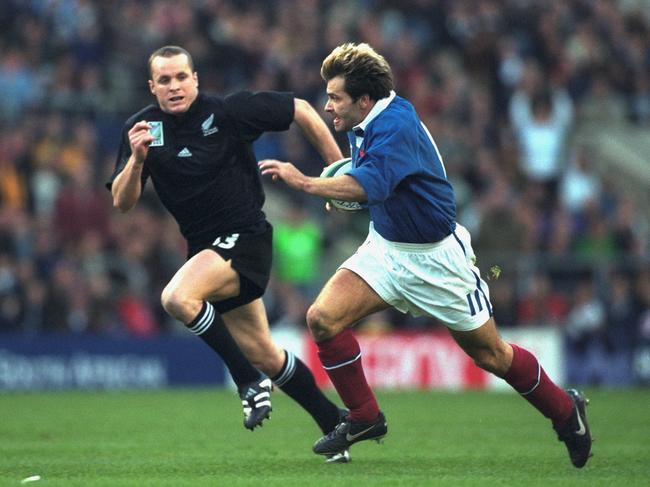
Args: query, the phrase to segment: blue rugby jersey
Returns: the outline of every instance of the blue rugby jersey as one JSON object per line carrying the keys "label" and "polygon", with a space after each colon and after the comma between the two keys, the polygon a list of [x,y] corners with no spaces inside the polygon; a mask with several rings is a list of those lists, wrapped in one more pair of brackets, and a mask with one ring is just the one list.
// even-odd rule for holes
{"label": "blue rugby jersey", "polygon": [[367,203],[375,230],[388,241],[414,243],[430,243],[438,241],[449,235],[455,227],[456,210],[453,190],[447,178],[443,163],[434,141],[421,121],[411,103],[392,92],[389,97],[378,101],[365,119],[348,133],[351,149],[353,168],[348,174],[359,182],[367,194]]}

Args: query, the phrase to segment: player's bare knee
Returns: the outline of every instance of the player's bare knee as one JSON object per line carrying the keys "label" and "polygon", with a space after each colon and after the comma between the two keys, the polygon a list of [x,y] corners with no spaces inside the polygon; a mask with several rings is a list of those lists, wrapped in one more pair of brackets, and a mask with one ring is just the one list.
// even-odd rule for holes
{"label": "player's bare knee", "polygon": [[330,317],[328,315],[324,309],[315,304],[308,309],[306,321],[312,335],[317,342],[327,339],[336,334],[336,322]]}
{"label": "player's bare knee", "polygon": [[497,357],[493,351],[489,349],[481,349],[476,351],[472,354],[472,358],[475,364],[480,368],[489,372],[495,372],[497,369],[498,361]]}
{"label": "player's bare knee", "polygon": [[192,319],[192,306],[191,300],[178,288],[173,288],[168,285],[164,289],[161,295],[161,303],[166,312],[171,316],[181,321],[185,321],[186,322]]}
{"label": "player's bare knee", "polygon": [[501,377],[508,370],[508,365],[506,362],[504,353],[498,348],[493,349],[489,349],[481,349],[472,354],[473,359],[475,364],[482,369]]}

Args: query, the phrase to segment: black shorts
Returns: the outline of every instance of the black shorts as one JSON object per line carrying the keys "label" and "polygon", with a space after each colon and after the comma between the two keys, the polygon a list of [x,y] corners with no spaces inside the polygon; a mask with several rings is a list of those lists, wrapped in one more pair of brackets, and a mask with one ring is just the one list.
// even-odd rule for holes
{"label": "black shorts", "polygon": [[266,221],[261,224],[241,232],[217,237],[211,244],[190,248],[189,257],[204,249],[211,249],[221,256],[226,261],[231,260],[233,269],[240,275],[240,292],[237,296],[213,303],[217,311],[222,314],[249,303],[262,296],[265,291],[269,281],[272,263],[272,240],[273,230],[271,225]]}

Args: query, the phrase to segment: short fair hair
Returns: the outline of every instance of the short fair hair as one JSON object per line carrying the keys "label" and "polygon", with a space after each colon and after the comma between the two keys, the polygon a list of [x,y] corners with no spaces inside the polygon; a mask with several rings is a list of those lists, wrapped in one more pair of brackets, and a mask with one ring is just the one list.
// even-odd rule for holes
{"label": "short fair hair", "polygon": [[366,93],[372,101],[388,97],[394,86],[392,71],[386,59],[366,43],[357,44],[351,43],[345,43],[335,48],[324,60],[321,67],[321,75],[324,80],[328,81],[338,76],[342,76],[345,81],[345,91],[355,100]]}
{"label": "short fair hair", "polygon": [[157,49],[149,56],[148,63],[149,73],[152,77],[152,65],[154,58],[158,57],[162,57],[169,58],[174,56],[183,54],[187,56],[189,66],[191,71],[194,72],[194,65],[192,57],[188,51],[183,48],[179,46],[172,45],[168,45]]}

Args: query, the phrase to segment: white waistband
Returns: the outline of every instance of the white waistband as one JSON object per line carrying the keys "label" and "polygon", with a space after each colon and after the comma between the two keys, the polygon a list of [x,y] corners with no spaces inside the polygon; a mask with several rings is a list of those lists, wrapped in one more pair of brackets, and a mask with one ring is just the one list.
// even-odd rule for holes
{"label": "white waistband", "polygon": [[369,229],[369,234],[380,241],[387,246],[399,250],[411,252],[425,252],[448,245],[455,240],[453,232],[451,234],[439,241],[431,243],[416,243],[398,242],[390,241],[381,236],[374,228],[373,222],[370,222]]}

